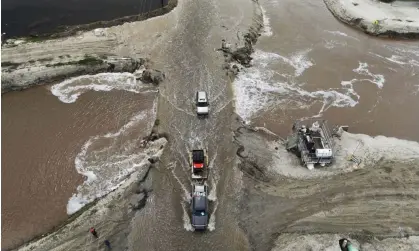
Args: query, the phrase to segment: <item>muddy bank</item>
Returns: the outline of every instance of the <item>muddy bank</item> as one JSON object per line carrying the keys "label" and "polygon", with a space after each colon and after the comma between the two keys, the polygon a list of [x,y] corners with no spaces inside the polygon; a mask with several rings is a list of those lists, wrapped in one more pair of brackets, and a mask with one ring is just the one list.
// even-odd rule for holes
{"label": "muddy bank", "polygon": [[7,61],[2,62],[2,93],[21,90],[37,85],[42,85],[54,83],[77,76],[86,75],[92,75],[107,72],[126,72],[133,73],[142,68],[136,75],[136,79],[140,80],[144,83],[152,83],[157,85],[164,80],[164,73],[154,69],[150,69],[150,65],[147,59],[136,59],[102,55],[101,56],[93,55],[85,55],[81,57],[67,55],[56,58],[49,57],[20,63]]}
{"label": "muddy bank", "polygon": [[[98,247],[100,247],[106,238],[111,242],[113,249],[120,250],[125,250],[129,243],[125,240],[131,230],[131,218],[148,203],[153,196],[151,174],[155,168],[159,168],[159,158],[162,154],[167,141],[164,135],[153,133],[144,139],[144,144],[142,150],[146,155],[142,163],[127,179],[123,184],[107,195],[87,205],[56,230],[36,238],[31,242],[17,249],[20,250],[78,250],[86,248],[86,244]],[[96,239],[88,233],[88,229],[93,226],[96,228],[100,239]]]}
{"label": "muddy bank", "polygon": [[223,39],[221,44],[221,48],[216,49],[222,52],[224,57],[224,63],[222,67],[227,73],[231,80],[240,72],[240,68],[245,67],[250,67],[252,58],[251,55],[254,51],[254,47],[258,39],[261,35],[261,32],[263,28],[263,13],[261,8],[257,0],[252,0],[255,4],[253,21],[251,25],[246,33],[242,35],[237,33],[238,42],[233,45],[228,42],[227,40]]}
{"label": "muddy bank", "polygon": [[20,62],[2,61],[2,93],[25,89],[35,85],[49,84],[61,81],[65,79],[81,75],[91,75],[106,72],[133,72],[145,63],[144,59],[137,60],[129,58],[122,58],[106,56],[100,56],[86,55],[82,57],[76,57],[70,55],[57,58],[48,58],[38,59],[37,61],[31,60],[27,62]]}
{"label": "muddy bank", "polygon": [[[418,235],[419,231],[417,206],[419,173],[417,167],[419,160],[419,155],[399,158],[389,152],[373,161],[367,161],[373,154],[369,149],[371,156],[365,158],[365,165],[356,168],[346,164],[344,159],[330,167],[310,171],[299,165],[299,161],[284,149],[281,139],[275,135],[242,126],[235,133],[235,141],[239,148],[238,155],[240,159],[239,168],[244,174],[244,193],[241,199],[241,226],[248,234],[254,250],[269,250],[276,245],[277,238],[286,233],[312,234],[337,233],[363,243],[369,235],[369,240],[396,237],[390,240],[393,244],[399,242],[397,238]],[[301,248],[312,244],[313,249],[318,243],[302,243],[289,239],[286,244],[281,241],[279,250],[288,250],[280,248]],[[327,245],[326,241],[319,240],[322,246]],[[383,152],[390,151],[382,149]]]}
{"label": "muddy bank", "polygon": [[[35,41],[71,36],[83,31],[114,26],[129,22],[141,21],[153,17],[163,15],[169,12],[177,6],[177,0],[150,0],[118,2],[96,2],[93,0],[84,2],[75,7],[74,4],[65,2],[52,4],[51,2],[41,2],[34,6],[28,5],[24,3],[15,2],[5,3],[5,17],[3,21],[2,29],[5,33],[4,38],[17,37],[22,37],[26,36],[26,40]],[[95,6],[95,14],[90,15],[85,12]],[[18,15],[19,19],[15,20]],[[24,18],[19,18],[24,15]]]}
{"label": "muddy bank", "polygon": [[344,237],[348,238],[353,244],[356,247],[360,250],[375,251],[389,250],[412,251],[419,249],[419,237],[415,236],[407,237],[378,239],[373,237],[357,240],[345,235],[333,234],[318,234],[308,235],[291,233],[293,234],[285,233],[279,236],[275,243],[274,251],[308,250],[339,250],[338,240]]}
{"label": "muddy bank", "polygon": [[[155,93],[139,94],[120,91],[98,92],[88,92],[81,95],[76,102],[70,104],[59,101],[57,97],[51,94],[47,87],[41,86],[31,88],[22,92],[14,92],[8,93],[2,97],[2,128],[3,132],[2,143],[5,146],[2,151],[2,229],[2,248],[9,248],[23,243],[38,235],[49,231],[69,217],[66,208],[72,195],[77,192],[77,187],[83,184],[85,178],[79,173],[75,162],[83,147],[91,137],[104,135],[110,132],[116,132],[140,111],[152,111],[156,97]],[[134,134],[139,137],[145,137],[149,132],[144,129],[152,126],[152,121],[146,119],[136,124],[138,128]]]}
{"label": "muddy bank", "polygon": [[401,6],[393,6],[392,4],[369,0],[323,0],[327,7],[334,16],[341,21],[357,28],[368,34],[382,37],[418,39],[419,37],[419,10],[413,2],[409,5]]}

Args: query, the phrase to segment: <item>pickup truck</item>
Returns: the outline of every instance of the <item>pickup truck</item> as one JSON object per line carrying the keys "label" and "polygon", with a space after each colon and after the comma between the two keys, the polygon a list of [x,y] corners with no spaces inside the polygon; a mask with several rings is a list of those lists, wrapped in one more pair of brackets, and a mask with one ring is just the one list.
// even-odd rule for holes
{"label": "pickup truck", "polygon": [[198,91],[196,94],[196,101],[195,99],[196,105],[196,111],[198,116],[207,116],[209,113],[209,105],[207,95],[207,93],[203,91]]}
{"label": "pickup truck", "polygon": [[192,212],[191,223],[194,229],[197,230],[206,230],[206,229],[208,225],[208,218],[209,204],[207,194],[208,196],[208,188],[206,184],[194,184],[192,188],[192,195],[191,208]]}
{"label": "pickup truck", "polygon": [[189,160],[190,162],[192,173],[192,179],[207,179],[208,177],[208,160],[207,151],[203,149],[199,149],[197,150],[193,150],[191,151]]}

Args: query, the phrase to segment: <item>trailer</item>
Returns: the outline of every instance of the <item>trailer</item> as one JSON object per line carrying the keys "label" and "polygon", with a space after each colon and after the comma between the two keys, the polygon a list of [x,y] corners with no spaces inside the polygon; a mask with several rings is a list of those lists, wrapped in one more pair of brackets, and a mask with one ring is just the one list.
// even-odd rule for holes
{"label": "trailer", "polygon": [[287,150],[295,153],[300,158],[303,165],[307,166],[308,169],[313,169],[316,164],[320,164],[322,166],[328,165],[332,163],[334,158],[334,142],[326,120],[308,119],[307,120],[297,121],[293,126],[293,133],[287,139],[286,146]]}

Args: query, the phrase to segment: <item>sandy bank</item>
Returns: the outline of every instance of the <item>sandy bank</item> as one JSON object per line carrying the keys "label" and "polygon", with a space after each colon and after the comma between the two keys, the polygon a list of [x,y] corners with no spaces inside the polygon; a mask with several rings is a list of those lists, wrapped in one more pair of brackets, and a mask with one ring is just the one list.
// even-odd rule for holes
{"label": "sandy bank", "polygon": [[410,4],[400,5],[385,3],[375,0],[324,0],[327,7],[335,17],[343,22],[358,28],[371,35],[387,37],[419,38],[419,8],[414,3]]}

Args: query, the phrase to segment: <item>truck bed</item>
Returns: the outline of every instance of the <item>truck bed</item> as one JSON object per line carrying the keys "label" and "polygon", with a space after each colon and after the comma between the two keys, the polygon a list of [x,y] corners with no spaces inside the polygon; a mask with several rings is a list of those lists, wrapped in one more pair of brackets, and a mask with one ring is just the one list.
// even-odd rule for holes
{"label": "truck bed", "polygon": [[[199,150],[192,150],[190,154],[190,159],[189,157],[191,171],[192,175],[192,179],[207,179],[208,177],[209,170],[208,169],[208,158],[206,150],[201,149]],[[194,173],[194,163],[202,164],[202,169],[199,171]]]}

